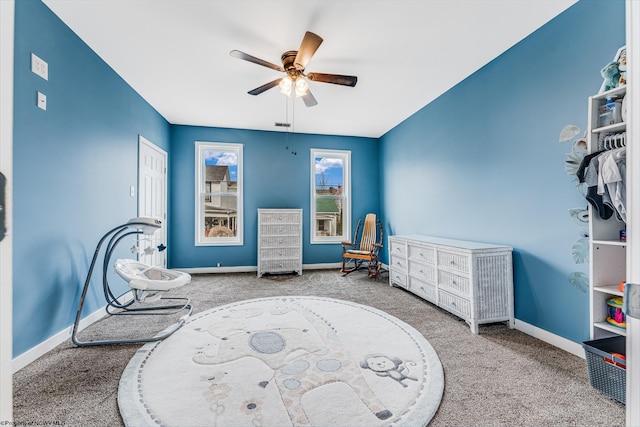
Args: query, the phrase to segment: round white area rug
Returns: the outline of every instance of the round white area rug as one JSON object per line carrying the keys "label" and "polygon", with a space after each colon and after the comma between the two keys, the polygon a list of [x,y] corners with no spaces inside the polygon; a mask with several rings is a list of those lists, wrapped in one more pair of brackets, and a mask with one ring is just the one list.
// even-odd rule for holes
{"label": "round white area rug", "polygon": [[410,325],[378,309],[342,300],[317,297],[274,297],[243,301],[210,309],[193,317],[178,331],[164,341],[146,344],[134,356],[123,373],[119,387],[118,404],[126,426],[351,426],[423,426],[428,424],[440,404],[444,386],[443,370],[439,358],[427,340]]}

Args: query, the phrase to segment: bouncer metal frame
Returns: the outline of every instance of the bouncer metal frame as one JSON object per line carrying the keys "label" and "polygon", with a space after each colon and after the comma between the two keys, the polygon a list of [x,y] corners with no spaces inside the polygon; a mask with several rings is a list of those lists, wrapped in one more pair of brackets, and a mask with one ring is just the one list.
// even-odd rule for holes
{"label": "bouncer metal frame", "polygon": [[[135,289],[130,289],[118,296],[114,295],[108,282],[108,269],[113,252],[117,245],[127,236],[139,234],[152,235],[160,226],[160,221],[150,218],[138,217],[130,220],[126,223],[113,228],[101,238],[95,250],[84,285],[77,310],[71,338],[74,344],[81,347],[120,344],[133,344],[160,341],[168,337],[181,328],[192,313],[193,308],[188,298],[180,297],[161,297],[160,300],[184,301],[177,304],[158,305],[145,307],[131,307],[137,302],[143,301],[139,298],[139,291]],[[185,309],[188,313],[179,318],[177,322],[154,336],[137,338],[89,341],[81,341],[77,336],[82,318],[82,311],[102,244],[111,236],[105,250],[102,272],[103,291],[106,302],[105,310],[108,316],[121,315],[169,315],[178,313]],[[119,302],[128,292],[133,292],[134,297],[125,302]],[[158,249],[163,250],[163,245]]]}

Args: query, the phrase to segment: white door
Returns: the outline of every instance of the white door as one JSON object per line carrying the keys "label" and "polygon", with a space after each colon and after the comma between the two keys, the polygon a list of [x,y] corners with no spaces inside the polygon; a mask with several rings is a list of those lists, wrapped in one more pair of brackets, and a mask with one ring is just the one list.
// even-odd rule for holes
{"label": "white door", "polygon": [[162,248],[166,247],[167,195],[167,153],[140,135],[139,142],[138,217],[150,217],[158,219],[162,222],[162,228],[156,231],[150,238],[142,236],[139,246],[140,250],[139,260],[149,265],[166,267],[166,251]]}
{"label": "white door", "polygon": [[[12,395],[13,391],[12,346],[12,240],[11,232],[12,195],[12,159],[13,137],[13,98],[14,6],[14,0],[0,0],[0,92],[2,96],[0,100],[0,171],[5,179],[1,179],[5,197],[0,197],[1,212],[0,213],[0,422],[9,422],[13,420],[12,415],[13,406]],[[7,231],[3,233],[5,227]]]}

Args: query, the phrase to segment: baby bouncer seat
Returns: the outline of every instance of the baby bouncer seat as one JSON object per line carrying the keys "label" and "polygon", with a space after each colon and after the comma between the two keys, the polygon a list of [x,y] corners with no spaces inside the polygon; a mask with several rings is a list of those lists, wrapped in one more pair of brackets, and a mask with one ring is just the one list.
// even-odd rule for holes
{"label": "baby bouncer seat", "polygon": [[[119,295],[115,295],[108,281],[109,264],[115,248],[125,237],[135,235],[152,236],[161,226],[161,221],[151,218],[137,217],[108,231],[100,240],[95,250],[84,285],[80,299],[72,332],[72,342],[78,346],[95,346],[99,345],[143,343],[163,340],[181,328],[192,313],[192,307],[188,298],[163,296],[168,292],[189,283],[192,279],[188,273],[148,265],[134,259],[117,259],[114,265],[116,273],[128,283],[130,289]],[[172,325],[156,335],[132,338],[89,341],[82,341],[77,336],[87,294],[102,245],[109,239],[104,253],[102,273],[102,285],[106,304],[105,309],[108,316],[139,315],[169,315],[186,312]],[[144,305],[151,302],[160,302],[155,305]],[[133,297],[126,298],[130,291]],[[164,250],[162,245],[157,249]]]}

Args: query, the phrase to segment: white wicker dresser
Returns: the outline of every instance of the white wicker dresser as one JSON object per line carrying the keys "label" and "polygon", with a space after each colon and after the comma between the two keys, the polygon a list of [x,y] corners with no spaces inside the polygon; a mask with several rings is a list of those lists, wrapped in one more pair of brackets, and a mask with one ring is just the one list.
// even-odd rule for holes
{"label": "white wicker dresser", "polygon": [[389,236],[389,286],[397,285],[440,307],[465,320],[470,326],[472,333],[478,334],[478,324],[506,321],[513,327],[514,317],[512,255],[512,247],[418,235]]}
{"label": "white wicker dresser", "polygon": [[259,278],[266,273],[275,273],[296,272],[302,276],[302,209],[258,209],[258,264],[257,273]]}

